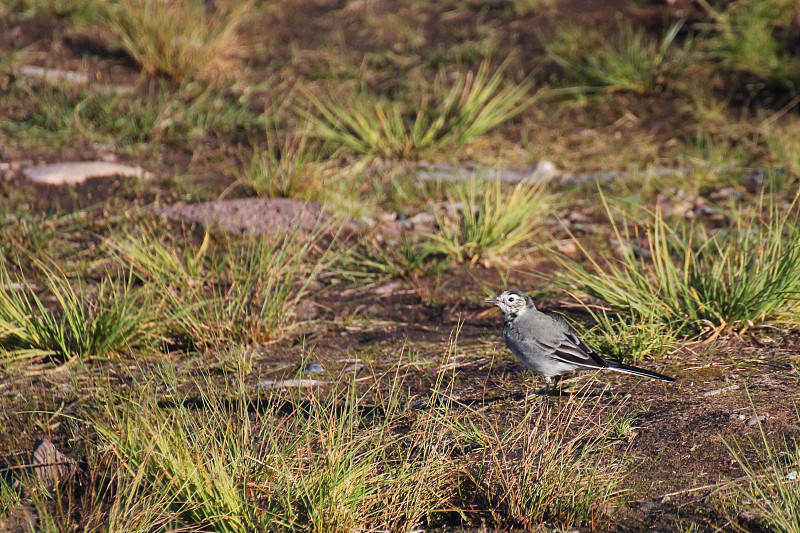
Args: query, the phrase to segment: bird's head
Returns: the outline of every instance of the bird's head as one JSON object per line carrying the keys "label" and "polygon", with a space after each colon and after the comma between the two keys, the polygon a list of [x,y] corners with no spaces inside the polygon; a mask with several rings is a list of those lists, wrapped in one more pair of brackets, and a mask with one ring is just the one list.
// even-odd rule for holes
{"label": "bird's head", "polygon": [[526,294],[517,290],[509,290],[503,292],[495,298],[485,300],[486,302],[495,304],[503,311],[506,316],[517,316],[527,309],[536,309],[533,300]]}

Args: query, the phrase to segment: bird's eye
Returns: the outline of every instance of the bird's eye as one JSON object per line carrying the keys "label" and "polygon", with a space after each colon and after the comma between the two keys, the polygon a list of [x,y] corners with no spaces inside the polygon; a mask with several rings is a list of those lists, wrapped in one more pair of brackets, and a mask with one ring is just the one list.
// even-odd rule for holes
{"label": "bird's eye", "polygon": [[516,298],[514,296],[510,296],[508,299],[509,302],[511,302],[515,301]]}

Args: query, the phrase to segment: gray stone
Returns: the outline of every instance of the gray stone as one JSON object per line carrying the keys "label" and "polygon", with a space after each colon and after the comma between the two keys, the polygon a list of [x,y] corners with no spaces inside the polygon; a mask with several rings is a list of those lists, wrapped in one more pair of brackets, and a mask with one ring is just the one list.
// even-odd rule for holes
{"label": "gray stone", "polygon": [[313,363],[308,365],[302,370],[306,373],[321,373],[325,371],[325,370],[322,364],[317,363]]}
{"label": "gray stone", "polygon": [[436,221],[435,217],[432,213],[420,212],[404,221],[405,226],[414,231],[417,231],[430,233],[434,232]]}
{"label": "gray stone", "polygon": [[755,426],[766,419],[766,415],[759,415],[748,418],[744,423],[748,426]]}
{"label": "gray stone", "polygon": [[358,362],[348,366],[343,369],[343,372],[352,372],[356,373],[361,372],[359,371],[366,367],[363,363]]}

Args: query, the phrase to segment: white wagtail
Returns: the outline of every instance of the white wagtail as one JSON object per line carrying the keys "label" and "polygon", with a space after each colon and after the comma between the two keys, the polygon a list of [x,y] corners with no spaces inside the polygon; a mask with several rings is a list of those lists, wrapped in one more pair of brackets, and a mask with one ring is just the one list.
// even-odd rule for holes
{"label": "white wagtail", "polygon": [[498,305],[505,315],[503,334],[506,345],[525,366],[544,376],[546,385],[545,391],[549,392],[555,376],[557,385],[561,375],[574,370],[610,370],[670,382],[676,381],[667,376],[604,358],[580,339],[564,319],[556,315],[548,315],[537,310],[532,299],[526,294],[516,290],[507,290],[497,297],[484,301]]}

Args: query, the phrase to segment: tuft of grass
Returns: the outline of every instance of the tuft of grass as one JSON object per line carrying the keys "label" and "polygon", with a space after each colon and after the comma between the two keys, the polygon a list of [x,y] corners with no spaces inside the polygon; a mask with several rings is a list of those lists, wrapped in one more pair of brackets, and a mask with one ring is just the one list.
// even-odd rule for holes
{"label": "tuft of grass", "polygon": [[786,174],[786,178],[783,180],[781,189],[788,189],[800,179],[800,152],[796,149],[800,144],[800,121],[795,117],[789,117],[784,124],[767,125],[765,129],[765,139],[769,153],[778,171]]}
{"label": "tuft of grass", "polygon": [[50,142],[56,141],[61,142],[78,137],[79,131],[74,127],[75,121],[74,114],[77,105],[89,97],[86,87],[68,86],[59,89],[42,84],[25,84],[18,82],[11,86],[5,96],[10,99],[15,96],[18,100],[24,99],[34,103],[34,108],[16,116],[12,115],[0,121],[0,125],[3,131],[23,141],[32,137]]}
{"label": "tuft of grass", "polygon": [[229,85],[224,91],[218,87],[200,84],[184,84],[179,91],[171,93],[165,89],[157,123],[151,135],[155,138],[165,138],[174,142],[210,135],[227,135],[243,140],[258,126],[258,117],[248,108],[247,94],[240,94]]}
{"label": "tuft of grass", "polygon": [[316,170],[313,164],[316,160],[315,147],[309,143],[307,131],[298,134],[292,133],[286,133],[282,143],[276,142],[273,135],[267,135],[267,149],[256,148],[251,159],[247,170],[240,180],[242,184],[250,188],[259,196],[276,197],[296,197],[320,185]]}
{"label": "tuft of grass", "polygon": [[460,263],[468,262],[474,264],[481,262],[487,263],[511,255],[520,246],[534,237],[551,209],[553,200],[547,189],[547,184],[544,180],[533,184],[519,183],[509,193],[503,192],[500,180],[470,180],[447,197],[452,211],[445,214],[437,214],[438,232],[428,235],[431,249]]}
{"label": "tuft of grass", "polygon": [[[753,522],[767,530],[782,533],[800,533],[800,444],[787,440],[780,445],[769,442],[762,426],[760,433],[760,440],[750,440],[748,447],[727,444],[732,455],[743,471],[746,479],[733,485],[720,499],[719,505],[732,521],[743,529],[741,522],[745,513],[749,514],[747,522]],[[725,505],[735,500],[735,505]],[[756,459],[749,459],[755,455]]]}
{"label": "tuft of grass", "polygon": [[418,526],[425,517],[441,508],[451,488],[441,445],[443,438],[435,422],[441,418],[422,413],[416,420],[409,420],[400,403],[400,383],[381,394],[377,389],[359,393],[353,382],[325,393],[317,390],[308,395],[289,394],[271,399],[252,410],[251,396],[243,389],[220,391],[209,384],[199,383],[200,396],[194,399],[203,409],[196,409],[179,400],[167,410],[158,406],[150,393],[110,406],[103,420],[96,421],[100,437],[111,447],[129,476],[142,476],[149,493],[163,501],[190,527],[226,532],[272,531],[343,532],[377,527],[405,530]]}
{"label": "tuft of grass", "polygon": [[[94,295],[90,295],[86,286],[81,283],[77,291],[62,272],[40,265],[49,299],[41,299],[26,279],[12,276],[5,262],[0,265],[0,346],[3,350],[2,359],[12,361],[48,358],[62,362],[77,357],[102,357],[154,343],[157,339],[154,317],[140,295],[132,290],[130,279],[120,284],[107,279],[102,281]],[[55,306],[48,304],[48,300],[55,300]]]}
{"label": "tuft of grass", "polygon": [[212,527],[215,531],[242,533],[249,531],[265,530],[264,519],[246,497],[248,479],[260,465],[258,455],[250,455],[252,439],[256,438],[246,415],[228,413],[218,401],[213,404],[217,409],[207,409],[200,413],[181,406],[168,413],[160,409],[153,402],[142,399],[141,403],[130,403],[108,413],[110,423],[97,423],[97,430],[102,439],[112,447],[128,476],[142,475],[149,492],[172,504],[171,509],[185,521],[197,527]]}
{"label": "tuft of grass", "polygon": [[690,183],[682,184],[682,188],[700,190],[699,183],[718,184],[728,184],[742,180],[743,169],[753,162],[752,156],[740,144],[727,139],[720,140],[709,134],[700,134],[689,138],[682,149],[684,153],[680,156],[690,167],[694,168],[697,176]]}
{"label": "tuft of grass", "polygon": [[84,138],[121,147],[156,141],[176,144],[212,134],[236,136],[241,135],[255,125],[257,121],[248,108],[227,92],[187,84],[176,91],[161,82],[154,94],[121,95],[111,92],[100,92],[88,87],[74,86],[52,87],[45,84],[17,81],[10,89],[8,97],[19,101],[34,102],[33,108],[0,121],[0,131],[7,132],[22,142],[32,144],[71,141]]}
{"label": "tuft of grass", "polygon": [[[103,451],[93,451],[87,458],[86,470],[79,482],[73,480],[45,491],[41,482],[25,471],[19,477],[19,486],[15,489],[7,479],[0,478],[0,502],[3,498],[3,493],[8,493],[17,499],[16,504],[29,504],[35,512],[36,531],[44,533],[59,533],[79,529],[88,533],[113,533],[123,531],[133,533],[145,533],[155,531],[169,531],[174,533],[196,531],[180,523],[170,507],[173,502],[158,498],[165,496],[148,491],[142,471],[129,476],[112,457]],[[33,530],[34,524],[28,524],[31,528],[25,530]],[[34,519],[30,513],[26,518]]]}
{"label": "tuft of grass", "polygon": [[18,506],[21,500],[21,495],[19,490],[16,490],[5,476],[0,477],[0,516],[8,516],[14,508]]}
{"label": "tuft of grass", "polygon": [[432,250],[425,243],[403,236],[398,243],[388,244],[368,236],[351,246],[345,246],[333,261],[332,271],[334,275],[355,283],[372,283],[394,278],[415,278],[424,277],[437,267]]}
{"label": "tuft of grass", "polygon": [[[582,291],[609,304],[635,321],[662,322],[676,333],[695,334],[706,332],[722,333],[727,330],[743,330],[774,320],[782,310],[796,308],[800,291],[800,236],[791,209],[781,214],[773,198],[765,213],[762,206],[759,214],[767,218],[767,222],[739,213],[736,225],[723,232],[712,234],[709,229],[693,226],[670,227],[657,210],[645,231],[646,253],[638,254],[633,246],[627,247],[619,260],[594,257],[585,248],[581,248],[592,267],[591,271],[575,261],[563,256],[558,259],[564,270],[564,283],[569,289]],[[618,242],[631,242],[631,235],[612,220],[612,226]]]}
{"label": "tuft of grass", "polygon": [[[684,23],[680,21],[668,27],[659,43],[648,38],[643,28],[634,29],[631,23],[620,21],[618,42],[604,41],[581,59],[573,60],[571,55],[559,55],[558,50],[574,48],[557,42],[548,45],[549,56],[567,70],[577,75],[587,85],[609,91],[641,93],[658,92],[665,90],[668,82],[678,77],[687,67],[691,57],[692,39],[687,39],[680,48],[675,44],[675,40]],[[580,38],[572,34],[567,34],[571,38]]]}
{"label": "tuft of grass", "polygon": [[153,290],[156,308],[162,309],[169,332],[203,346],[226,341],[262,342],[279,333],[293,318],[293,310],[308,297],[308,288],[326,264],[327,251],[316,249],[315,241],[326,230],[321,223],[311,235],[302,238],[297,227],[282,235],[275,235],[270,238],[245,236],[240,239],[225,235],[213,240],[208,233],[200,246],[165,240],[162,235],[150,230],[141,235],[130,235],[107,243],[123,264],[130,266],[136,276]]}
{"label": "tuft of grass", "polygon": [[241,45],[238,30],[249,18],[254,2],[247,0],[221,3],[212,11],[204,0],[178,0],[167,2],[156,0],[96,0],[100,18],[106,26],[117,38],[122,48],[128,52],[148,75],[163,74],[174,80],[198,79],[217,80],[235,76],[238,71],[231,56]]}
{"label": "tuft of grass", "polygon": [[[475,73],[470,72],[460,75],[444,96],[433,101],[423,100],[411,110],[398,103],[387,105],[378,104],[368,95],[360,95],[343,104],[321,99],[309,93],[307,97],[318,116],[305,112],[312,123],[311,134],[327,141],[336,147],[357,154],[380,156],[397,159],[413,159],[429,153],[458,149],[472,139],[509,120],[522,111],[531,101],[526,96],[529,88],[527,83],[503,86],[503,68],[492,73],[489,62],[484,61]],[[442,93],[440,80],[433,93]]]}
{"label": "tuft of grass", "polygon": [[590,307],[586,307],[594,320],[594,326],[590,328],[578,326],[582,338],[601,353],[636,362],[647,357],[658,356],[662,355],[672,348],[677,338],[677,332],[666,324],[656,314],[650,314],[645,316],[625,315],[610,313],[604,309],[594,309]]}
{"label": "tuft of grass", "polygon": [[480,509],[487,509],[495,527],[504,529],[521,527],[529,530],[543,523],[571,526],[601,522],[610,512],[620,494],[617,489],[620,477],[604,455],[615,428],[612,423],[599,424],[593,420],[600,412],[585,412],[588,395],[574,395],[556,409],[528,409],[523,418],[510,425],[468,426],[467,436],[477,449],[467,460],[471,469],[467,475],[474,488],[466,493],[472,500],[467,504]]}
{"label": "tuft of grass", "polygon": [[800,90],[800,57],[791,44],[798,39],[798,32],[792,20],[796,15],[796,3],[791,0],[741,0],[726,4],[724,9],[716,10],[705,4],[707,10],[715,23],[712,27],[716,32],[706,43],[715,66],[726,74],[729,80],[738,80],[740,85],[749,92],[761,92],[769,98],[797,95]]}

